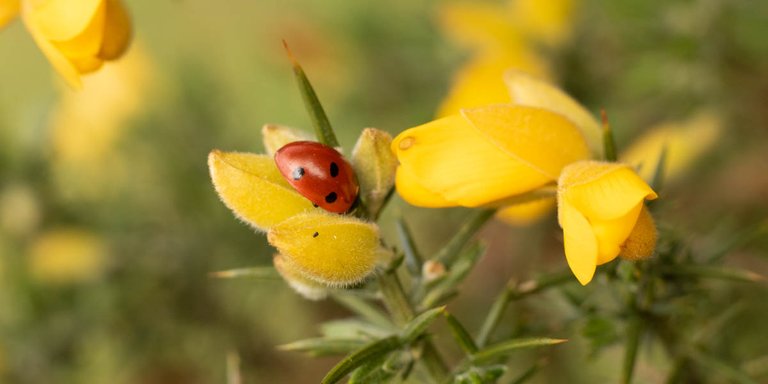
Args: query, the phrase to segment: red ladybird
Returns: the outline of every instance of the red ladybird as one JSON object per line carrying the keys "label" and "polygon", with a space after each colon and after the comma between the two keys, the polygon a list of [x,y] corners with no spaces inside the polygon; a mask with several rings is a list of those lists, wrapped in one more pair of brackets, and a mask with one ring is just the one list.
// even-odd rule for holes
{"label": "red ladybird", "polygon": [[321,143],[308,141],[299,141],[287,144],[278,150],[274,157],[278,168],[285,179],[302,195],[318,206],[328,211],[336,213],[344,213],[348,211],[356,199],[359,187],[352,167],[335,149]]}

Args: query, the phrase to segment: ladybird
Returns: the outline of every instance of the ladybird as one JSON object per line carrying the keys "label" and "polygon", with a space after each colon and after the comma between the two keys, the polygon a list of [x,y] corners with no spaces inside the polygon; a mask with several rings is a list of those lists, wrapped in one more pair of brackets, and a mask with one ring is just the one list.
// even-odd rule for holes
{"label": "ladybird", "polygon": [[333,213],[346,213],[353,204],[357,196],[359,188],[354,172],[350,164],[333,148],[317,142],[305,141],[300,141],[287,144],[278,150],[274,156],[276,164],[281,174],[293,188],[315,205]]}

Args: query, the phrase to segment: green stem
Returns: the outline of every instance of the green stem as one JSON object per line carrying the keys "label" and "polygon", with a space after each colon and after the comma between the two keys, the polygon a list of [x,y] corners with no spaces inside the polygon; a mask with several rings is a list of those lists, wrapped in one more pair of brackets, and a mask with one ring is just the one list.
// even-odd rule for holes
{"label": "green stem", "polygon": [[[389,270],[378,275],[378,279],[383,298],[385,305],[397,324],[402,327],[409,322],[414,316],[414,311],[404,291],[399,278],[394,270]],[[444,361],[430,340],[425,338],[422,342],[422,354],[421,359],[435,382],[440,383],[446,380],[448,376],[448,368]]]}
{"label": "green stem", "polygon": [[455,261],[459,254],[466,244],[489,219],[493,217],[496,212],[496,209],[487,209],[478,211],[465,223],[451,240],[435,255],[434,259],[449,268]]}

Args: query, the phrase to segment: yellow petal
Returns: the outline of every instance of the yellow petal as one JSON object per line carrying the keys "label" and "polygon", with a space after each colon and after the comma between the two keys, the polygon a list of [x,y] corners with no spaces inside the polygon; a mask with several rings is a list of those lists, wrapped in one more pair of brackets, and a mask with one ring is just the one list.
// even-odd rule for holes
{"label": "yellow petal", "polygon": [[583,134],[592,152],[596,154],[602,154],[602,133],[601,126],[593,116],[583,106],[557,87],[533,75],[517,70],[509,70],[504,74],[504,79],[513,103],[549,109],[566,117],[576,124]]}
{"label": "yellow petal", "polygon": [[510,2],[512,16],[510,22],[518,27],[527,35],[535,39],[551,46],[556,46],[562,44],[569,36],[571,31],[572,17],[574,5],[572,0],[549,0],[545,1],[537,0],[514,0]]}
{"label": "yellow petal", "polygon": [[623,216],[610,220],[602,220],[590,218],[592,229],[598,242],[598,251],[597,264],[601,265],[611,261],[619,255],[622,246],[625,242],[636,225],[637,220],[644,203],[640,202]]}
{"label": "yellow petal", "polygon": [[591,220],[609,221],[623,217],[645,199],[655,199],[657,195],[630,167],[624,164],[589,161],[581,161],[564,168],[559,181],[559,194],[566,196],[570,203]]}
{"label": "yellow petal", "polygon": [[519,40],[520,38],[501,6],[492,4],[475,2],[471,3],[442,2],[438,11],[438,17],[443,30],[451,39],[459,43],[475,48],[488,48],[506,44],[512,40]]}
{"label": "yellow petal", "polygon": [[[396,137],[392,146],[404,171],[398,171],[398,190],[419,189],[406,185],[400,185],[402,181],[418,180],[418,185],[432,194],[443,198],[428,206],[443,205],[447,200],[463,206],[474,207],[528,191],[545,184],[553,179],[505,152],[479,133],[468,120],[461,116],[450,116],[405,131]],[[517,127],[510,127],[509,131],[514,131]]]}
{"label": "yellow petal", "polygon": [[525,203],[510,205],[505,207],[498,211],[496,216],[503,221],[510,224],[519,226],[528,225],[540,219],[547,214],[552,211],[555,205],[555,198],[541,198],[543,199],[533,200]]}
{"label": "yellow petal", "polygon": [[454,76],[449,94],[443,101],[438,109],[437,117],[443,117],[459,113],[461,109],[477,107],[485,105],[511,102],[509,92],[503,81],[504,72],[511,68],[515,68],[536,74],[545,77],[549,74],[547,63],[534,51],[521,44],[512,44],[504,49],[485,52],[477,55],[457,72]]}
{"label": "yellow petal", "polygon": [[[105,17],[106,5],[102,2],[97,8],[89,22],[79,34],[67,40],[60,40],[50,39],[53,45],[57,47],[64,55],[70,58],[79,58],[96,57],[101,49],[105,24]],[[41,23],[41,29],[45,27]]]}
{"label": "yellow petal", "polygon": [[274,124],[265,124],[262,128],[262,140],[267,154],[273,157],[277,150],[292,142],[312,140],[312,136],[307,132],[285,126]]}
{"label": "yellow petal", "polygon": [[132,35],[132,30],[130,17],[121,0],[106,0],[105,25],[104,25],[102,45],[98,55],[101,59],[108,60],[113,60],[123,55],[129,45]]}
{"label": "yellow petal", "polygon": [[80,35],[89,25],[98,11],[103,5],[104,0],[46,0],[38,3],[29,7],[29,11],[31,19],[40,30],[40,34],[48,40],[57,41],[69,41]]}
{"label": "yellow petal", "polygon": [[279,172],[272,158],[268,156],[244,153],[214,151],[209,154],[208,163],[212,180],[216,190],[222,200],[235,214],[239,218],[259,230],[266,230],[294,215],[305,212],[320,209],[313,207],[311,202],[299,194],[288,185]]}
{"label": "yellow petal", "polygon": [[18,15],[20,6],[19,0],[0,0],[0,29],[1,29]]}
{"label": "yellow petal", "polygon": [[598,248],[597,240],[587,219],[566,200],[561,199],[558,195],[558,217],[559,223],[563,230],[565,255],[570,268],[578,280],[583,286],[590,282],[594,275],[597,264]]}
{"label": "yellow petal", "polygon": [[91,57],[86,57],[70,58],[70,62],[74,65],[80,74],[85,74],[93,72],[101,68],[104,63],[103,60],[95,56],[89,56]]}
{"label": "yellow petal", "polygon": [[304,276],[287,257],[278,254],[273,259],[273,264],[278,272],[295,291],[304,297],[310,300],[319,300],[327,297],[328,289],[323,285]]}
{"label": "yellow petal", "polygon": [[453,207],[459,204],[447,200],[441,195],[429,189],[422,185],[422,181],[417,177],[411,173],[409,169],[401,166],[396,169],[396,186],[398,194],[407,202],[412,205],[416,206],[432,208]]}
{"label": "yellow petal", "polygon": [[662,152],[666,147],[666,156],[663,176],[665,180],[672,180],[678,177],[694,164],[698,159],[715,145],[721,134],[722,123],[718,116],[710,112],[705,111],[698,114],[686,121],[661,124],[652,128],[645,134],[633,142],[632,146],[625,151],[621,157],[622,161],[639,168],[638,172],[644,180],[651,181],[655,173]]}
{"label": "yellow petal", "polygon": [[25,5],[24,12],[22,12],[22,18],[28,30],[38,46],[57,72],[62,76],[69,86],[75,89],[80,89],[82,85],[79,72],[76,66],[43,35],[36,24],[30,21],[28,9],[30,5]]}
{"label": "yellow petal", "polygon": [[544,109],[514,105],[495,105],[478,108],[462,110],[463,115],[472,123],[474,128],[505,153],[552,180],[556,180],[564,166],[575,161],[589,158],[589,152],[578,128],[562,116]]}
{"label": "yellow petal", "polygon": [[305,276],[329,286],[348,286],[364,280],[374,269],[377,263],[384,254],[380,244],[378,227],[374,224],[362,221],[353,217],[317,211],[293,216],[271,228],[268,233],[268,241],[274,246]]}

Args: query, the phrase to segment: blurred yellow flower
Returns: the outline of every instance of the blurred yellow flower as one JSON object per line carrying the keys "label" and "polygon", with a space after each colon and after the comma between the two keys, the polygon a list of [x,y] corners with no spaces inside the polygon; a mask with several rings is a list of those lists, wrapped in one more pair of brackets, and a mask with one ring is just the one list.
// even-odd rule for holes
{"label": "blurred yellow flower", "polygon": [[60,228],[43,233],[33,243],[28,252],[28,263],[32,276],[43,282],[54,283],[74,283],[96,278],[105,270],[108,252],[106,245],[100,237],[86,230],[74,228]]}
{"label": "blurred yellow flower", "polygon": [[67,87],[61,87],[61,96],[51,114],[48,126],[52,153],[51,163],[58,189],[68,196],[102,198],[108,190],[131,175],[124,170],[128,167],[116,147],[125,134],[131,120],[139,114],[143,107],[157,100],[148,100],[154,83],[153,64],[141,46],[136,46],[119,61],[83,79],[85,87],[77,92]]}
{"label": "blurred yellow flower", "polygon": [[540,108],[512,105],[495,105],[463,110],[461,114],[447,117],[404,131],[393,140],[392,147],[400,163],[396,175],[397,190],[404,199],[414,205],[429,207],[468,206],[501,206],[520,201],[521,196],[555,183],[563,167],[576,161],[590,158],[588,148],[578,128],[563,116]]}
{"label": "blurred yellow flower", "polygon": [[80,76],[94,71],[101,67],[104,62],[119,58],[128,47],[132,33],[130,19],[121,0],[21,0],[21,15],[28,30],[37,44],[56,70],[72,88],[81,88]]}
{"label": "blurred yellow flower", "polygon": [[556,0],[546,1],[524,0],[512,0],[504,6],[500,4],[457,2],[442,4],[438,13],[439,19],[447,36],[458,43],[467,47],[473,51],[473,58],[456,73],[451,90],[438,109],[437,116],[442,117],[458,113],[462,109],[497,103],[509,102],[509,94],[499,81],[506,69],[514,68],[543,77],[550,77],[549,64],[537,48],[538,43],[554,47],[564,44],[570,33],[573,8],[573,0]]}
{"label": "blurred yellow flower", "polygon": [[[310,299],[322,298],[325,294],[323,287],[345,287],[363,281],[390,253],[381,246],[378,227],[374,224],[350,216],[329,213],[317,207],[291,187],[279,172],[272,156],[246,153],[226,152],[215,150],[210,153],[208,162],[213,184],[219,196],[238,218],[260,231],[266,231],[268,240],[280,253],[273,261],[277,270],[297,292]],[[282,127],[270,126],[264,129],[265,135],[276,135],[264,140],[268,147],[274,147],[276,142],[302,136]]]}
{"label": "blurred yellow flower", "polygon": [[621,160],[626,163],[638,167],[638,173],[647,181],[652,181],[663,151],[666,151],[663,176],[664,180],[672,180],[678,177],[714,146],[721,134],[722,123],[718,116],[709,111],[702,111],[686,121],[664,123],[649,129],[647,133],[638,138],[621,156]]}
{"label": "blurred yellow flower", "polygon": [[644,200],[657,198],[656,194],[628,165],[590,161],[580,161],[565,167],[559,179],[557,195],[558,207],[558,221],[563,230],[565,253],[568,264],[581,284],[585,285],[591,281],[597,266],[608,262],[619,256],[627,247],[627,257],[635,260],[651,256],[656,242],[655,228],[649,214],[644,212]]}

